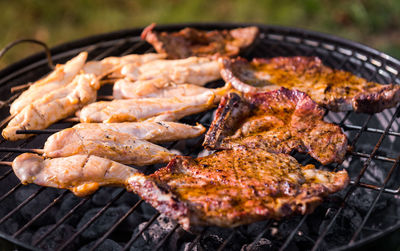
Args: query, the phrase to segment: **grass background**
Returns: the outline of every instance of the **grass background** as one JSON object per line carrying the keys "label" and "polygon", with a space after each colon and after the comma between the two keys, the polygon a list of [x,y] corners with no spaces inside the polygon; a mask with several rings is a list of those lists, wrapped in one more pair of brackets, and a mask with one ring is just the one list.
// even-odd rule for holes
{"label": "grass background", "polygon": [[[104,0],[94,1],[86,0],[82,1],[72,0],[66,1],[36,0],[5,1],[0,0],[0,27],[0,49],[8,43],[19,38],[35,38],[45,42],[50,46],[91,35],[122,29],[145,26],[153,22],[161,24],[187,22],[254,22],[303,28],[332,34],[363,43],[400,59],[400,0],[356,0],[352,1],[344,0],[308,0],[300,1],[278,0],[191,0],[187,1],[175,0],[120,0],[108,1]],[[39,50],[37,46],[27,44],[20,45],[9,52],[0,61],[0,69]]]}

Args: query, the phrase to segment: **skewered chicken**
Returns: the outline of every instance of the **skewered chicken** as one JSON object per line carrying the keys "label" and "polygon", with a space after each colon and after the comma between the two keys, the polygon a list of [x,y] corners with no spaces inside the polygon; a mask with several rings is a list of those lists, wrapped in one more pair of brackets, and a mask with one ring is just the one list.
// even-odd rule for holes
{"label": "skewered chicken", "polygon": [[73,128],[69,128],[62,131],[62,133],[57,133],[47,140],[44,149],[44,156],[53,158],[70,156],[78,154],[86,154],[99,156],[126,164],[131,164],[141,166],[168,162],[174,155],[165,148],[154,144],[144,140],[139,139],[128,134],[108,129],[102,130],[94,130],[89,133],[80,133]]}
{"label": "skewered chicken", "polygon": [[266,219],[280,219],[297,213],[304,214],[311,213],[322,201],[323,197],[341,190],[345,188],[350,181],[346,171],[333,172],[318,170],[312,165],[302,166],[291,156],[284,154],[274,154],[262,149],[247,149],[243,148],[235,150],[224,150],[208,156],[194,159],[190,157],[179,156],[170,162],[168,166],[148,176],[138,173],[130,176],[128,188],[137,193],[146,201],[162,213],[178,221],[183,228],[187,230],[194,226],[205,225],[214,225],[224,227],[233,227]]}
{"label": "skewered chicken", "polygon": [[160,32],[154,31],[155,24],[152,24],[143,30],[141,37],[148,42],[153,45],[157,52],[162,53],[167,53],[170,59],[186,58],[192,56],[234,56],[254,43],[258,35],[259,31],[257,27],[248,27],[226,30],[201,31],[194,28],[186,28],[176,32]]}
{"label": "skewered chicken", "polygon": [[86,138],[85,134],[97,133],[98,131],[111,130],[121,133],[128,134],[136,138],[154,143],[160,143],[173,141],[197,137],[201,135],[205,132],[205,128],[200,123],[194,126],[173,122],[151,122],[144,121],[140,122],[110,123],[79,123],[72,127],[73,130],[67,133],[65,131],[70,129],[63,130],[50,136],[47,141],[45,146],[50,146],[54,144],[61,144],[61,142],[72,141],[68,138],[70,133],[78,135],[79,138]]}
{"label": "skewered chicken", "polygon": [[156,60],[142,65],[138,67],[136,64],[131,64],[124,66],[121,70],[121,74],[125,77],[133,81],[138,80],[144,80],[160,78],[171,81],[177,84],[193,84],[202,86],[209,82],[220,79],[220,69],[217,60],[206,58],[194,57],[177,60]]}
{"label": "skewered chicken", "polygon": [[244,59],[221,59],[221,75],[226,82],[230,82],[233,87],[243,92],[255,92],[276,89],[281,87],[297,89],[307,93],[314,101],[332,111],[346,111],[353,110],[357,112],[375,113],[394,106],[400,101],[400,86],[391,84],[387,85],[383,85],[368,81],[353,74],[342,70],[333,69],[323,65],[320,59],[316,57],[278,57],[270,59],[253,59],[252,63]]}
{"label": "skewered chicken", "polygon": [[49,159],[45,159],[41,156],[30,153],[25,153],[18,156],[13,162],[12,166],[16,176],[20,179],[23,184],[33,183],[38,185],[59,188],[68,189],[78,196],[85,196],[89,195],[97,190],[102,186],[126,186],[128,178],[138,172],[135,169],[130,167],[110,160],[95,156],[85,155],[77,155],[63,158]]}
{"label": "skewered chicken", "polygon": [[69,84],[82,69],[84,65],[87,58],[87,52],[81,52],[78,56],[74,57],[63,65],[57,65],[54,71],[42,79],[39,80],[34,83],[25,91],[11,104],[10,111],[10,115],[15,115],[23,110],[27,106],[39,99],[43,97],[43,95],[47,94],[65,86]]}
{"label": "skewered chicken", "polygon": [[116,81],[113,87],[113,98],[118,99],[161,98],[191,96],[196,96],[208,91],[212,91],[216,96],[215,102],[218,103],[221,97],[225,95],[231,88],[231,86],[227,85],[221,88],[212,89],[199,86],[191,84],[176,84],[173,82],[164,79],[160,79],[140,80],[133,82],[126,79],[122,79],[117,81]]}
{"label": "skewered chicken", "polygon": [[138,67],[143,64],[156,60],[166,58],[166,54],[146,53],[148,54],[133,54],[120,57],[108,57],[103,59],[99,61],[92,61],[88,62],[84,65],[83,70],[86,73],[90,73],[94,74],[98,77],[101,78],[101,77],[111,73],[115,77],[121,77],[120,71],[123,66],[129,64],[133,67]]}
{"label": "skewered chicken", "polygon": [[33,102],[27,106],[13,118],[2,132],[2,136],[7,140],[15,140],[28,138],[33,135],[25,134],[16,134],[16,130],[21,130],[44,129],[55,122],[71,115],[88,103],[94,102],[96,100],[97,92],[100,86],[96,77],[92,74],[82,74],[75,77],[75,79],[69,84],[54,91],[47,94],[42,92],[42,97]]}
{"label": "skewered chicken", "polygon": [[176,121],[186,116],[208,110],[214,106],[215,95],[210,91],[209,91],[199,95],[179,98],[156,98],[134,99],[107,101],[96,102],[85,107],[78,114],[80,121],[85,123],[102,122],[110,123],[111,122],[115,122],[142,121],[148,119],[155,122],[158,121]]}
{"label": "skewered chicken", "polygon": [[235,93],[231,93],[222,99],[210,128],[205,138],[204,145],[210,149],[232,149],[245,147],[252,148],[263,148],[273,152],[289,153],[293,150],[307,153],[323,164],[334,162],[342,163],[346,153],[347,139],[341,130],[339,126],[323,121],[324,110],[320,107],[306,94],[296,90],[292,91],[284,88],[264,93],[248,94],[245,99]]}
{"label": "skewered chicken", "polygon": [[155,142],[157,143],[196,137],[204,133],[205,129],[202,125],[192,126],[171,122],[132,122],[130,123],[88,123],[78,124],[71,128],[66,129],[54,134],[47,139],[44,148],[44,156],[53,158],[58,157],[64,157],[82,153],[93,155],[100,156],[126,164],[133,164],[139,166],[168,162],[173,155],[167,149],[149,142]]}

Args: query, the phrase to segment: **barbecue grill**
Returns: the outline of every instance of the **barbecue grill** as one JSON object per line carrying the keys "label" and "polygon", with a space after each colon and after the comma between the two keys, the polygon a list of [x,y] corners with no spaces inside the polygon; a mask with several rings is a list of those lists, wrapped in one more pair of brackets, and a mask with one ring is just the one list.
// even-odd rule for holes
{"label": "barbecue grill", "polygon": [[[36,250],[68,250],[82,248],[89,250],[112,248],[126,250],[259,250],[264,249],[315,250],[360,248],[369,245],[377,245],[384,237],[387,245],[399,245],[399,241],[390,244],[390,237],[398,233],[400,226],[400,173],[398,169],[400,154],[400,131],[399,126],[400,106],[373,115],[348,112],[339,113],[327,112],[324,120],[340,125],[348,136],[351,149],[342,165],[320,166],[320,168],[339,170],[345,168],[351,177],[351,184],[343,191],[329,197],[312,214],[279,221],[269,220],[230,229],[207,227],[196,233],[185,232],[176,223],[161,215],[139,197],[120,188],[102,188],[92,196],[85,198],[77,198],[68,191],[31,185],[23,187],[10,167],[0,165],[0,237],[18,247]],[[261,30],[257,43],[243,56],[248,58],[302,55],[307,56],[318,56],[327,66],[352,72],[371,81],[400,84],[400,61],[366,46],[329,35],[298,29],[273,26],[257,25]],[[89,60],[99,60],[108,56],[120,56],[132,53],[153,52],[152,46],[140,40],[141,29],[129,29],[90,37],[58,46],[50,50],[53,63],[63,63],[85,49],[89,54]],[[45,53],[39,53],[11,65],[0,72],[0,115],[3,121],[7,118],[9,105],[19,93],[11,93],[11,87],[39,79],[52,70]],[[0,141],[1,161],[12,161],[18,154],[32,148],[41,148],[50,132],[71,126],[72,122],[62,121],[27,140],[14,142]],[[173,142],[166,147],[177,149],[186,155],[197,156],[203,150],[201,146],[203,137],[195,139]],[[188,26],[206,30],[217,29],[230,29],[251,24],[182,24],[178,25],[158,26],[158,30],[175,31]],[[212,120],[212,111],[184,118],[183,122],[193,124],[197,121],[208,126]],[[309,156],[293,154],[302,164],[315,163]],[[160,166],[151,166],[140,170],[150,174]],[[107,96],[111,92],[110,87],[100,91]],[[208,87],[220,86],[222,82],[213,82]]]}

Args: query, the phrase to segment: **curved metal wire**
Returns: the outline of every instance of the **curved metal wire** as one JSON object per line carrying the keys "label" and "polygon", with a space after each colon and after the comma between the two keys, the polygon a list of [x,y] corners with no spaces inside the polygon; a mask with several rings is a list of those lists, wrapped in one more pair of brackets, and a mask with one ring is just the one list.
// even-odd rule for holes
{"label": "curved metal wire", "polygon": [[18,39],[8,44],[1,50],[0,51],[0,60],[4,55],[5,53],[15,46],[21,43],[32,43],[37,44],[41,46],[45,49],[46,56],[48,61],[48,64],[49,68],[54,69],[55,67],[52,59],[50,50],[46,43],[40,41],[35,39]]}

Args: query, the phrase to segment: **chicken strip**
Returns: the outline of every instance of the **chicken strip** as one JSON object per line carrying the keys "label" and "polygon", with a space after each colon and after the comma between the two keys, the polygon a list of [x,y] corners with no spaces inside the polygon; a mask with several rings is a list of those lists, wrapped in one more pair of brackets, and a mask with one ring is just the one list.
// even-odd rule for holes
{"label": "chicken strip", "polygon": [[69,84],[82,69],[84,65],[87,58],[87,52],[81,52],[81,53],[67,62],[63,65],[57,65],[54,71],[42,79],[39,80],[34,83],[25,91],[11,104],[10,111],[10,115],[15,115],[23,110],[27,106],[39,99],[43,97],[43,95],[52,92]]}
{"label": "chicken strip", "polygon": [[132,164],[138,166],[142,166],[167,162],[175,155],[165,148],[154,144],[147,141],[136,138],[129,134],[123,133],[113,130],[108,129],[100,130],[94,130],[83,132],[72,128],[68,128],[49,137],[44,146],[44,156],[52,158],[72,156],[78,154],[86,154],[99,156],[125,164]]}
{"label": "chicken strip", "polygon": [[103,59],[99,61],[92,61],[88,62],[84,65],[83,70],[86,73],[90,73],[94,74],[98,77],[102,77],[111,73],[113,74],[113,77],[121,77],[121,71],[120,73],[121,68],[125,65],[131,64],[131,67],[138,67],[143,64],[147,63],[154,60],[162,59],[166,58],[166,54],[149,53],[145,54],[133,54],[120,57],[108,57]]}
{"label": "chicken strip", "polygon": [[244,93],[263,91],[275,89],[282,87],[293,89],[297,89],[306,93],[315,101],[320,105],[332,111],[348,111],[353,110],[357,112],[376,113],[388,108],[394,107],[400,100],[400,86],[392,84],[384,85],[373,82],[369,82],[365,79],[348,72],[341,70],[333,69],[323,65],[320,59],[316,57],[301,57],[279,57],[268,59],[253,59],[252,63],[244,59],[221,59],[221,75],[225,81],[231,83],[233,87]]}
{"label": "chicken strip", "polygon": [[57,188],[68,189],[77,196],[86,196],[92,194],[102,186],[127,186],[127,178],[137,173],[137,170],[128,166],[106,159],[100,157],[88,155],[76,155],[64,158],[46,159],[36,154],[29,153],[25,153],[18,156],[13,162],[12,166],[16,176],[20,179],[22,184],[26,184],[33,183],[38,185]]}
{"label": "chicken strip", "polygon": [[129,178],[129,189],[137,193],[160,212],[179,222],[184,229],[188,230],[195,226],[213,225],[223,227],[233,227],[267,219],[281,219],[297,213],[304,214],[311,213],[322,201],[325,196],[339,191],[345,188],[349,182],[347,171],[331,172],[317,169],[312,165],[301,166],[292,156],[272,153],[262,149],[242,149],[220,151],[209,156],[197,158],[178,156],[165,167],[148,176],[138,173]]}
{"label": "chicken strip", "polygon": [[231,88],[230,83],[221,88],[214,88],[216,89],[207,88],[191,84],[177,84],[173,82],[163,79],[140,80],[133,82],[126,79],[122,79],[117,81],[116,81],[113,87],[113,97],[116,99],[128,99],[151,98],[164,98],[173,97],[196,96],[208,91],[212,91],[216,95],[215,102],[218,103],[221,97],[225,95]]}
{"label": "chicken strip", "polygon": [[148,42],[153,45],[157,52],[162,53],[167,53],[169,58],[173,59],[186,58],[192,56],[212,56],[216,57],[221,56],[234,56],[254,43],[254,42],[258,36],[259,31],[258,27],[253,26],[228,30],[201,31],[194,28],[186,28],[176,32],[161,32],[153,31],[155,24],[151,24],[143,30],[141,37]]}
{"label": "chicken strip", "polygon": [[138,80],[144,80],[160,78],[171,81],[177,84],[193,84],[202,86],[209,82],[220,79],[220,69],[217,60],[206,58],[194,57],[177,60],[157,60],[141,65],[138,68],[136,64],[130,64],[123,67],[121,71],[123,76],[133,81]]}
{"label": "chicken strip", "polygon": [[215,95],[210,91],[196,96],[177,98],[156,98],[134,99],[107,101],[96,102],[85,107],[78,114],[80,121],[84,123],[103,122],[107,123],[114,122],[129,122],[142,121],[153,117],[153,121],[176,121],[188,115],[205,111],[212,108],[214,104]]}
{"label": "chicken strip", "polygon": [[347,150],[347,138],[339,126],[323,121],[324,110],[320,107],[306,94],[299,91],[282,88],[278,90],[262,93],[248,94],[245,99],[235,93],[231,93],[221,101],[211,126],[205,138],[204,145],[210,149],[230,149],[246,147],[251,148],[263,148],[272,152],[283,153],[289,153],[293,150],[309,154],[324,165],[334,162],[342,163]]}
{"label": "chicken strip", "polygon": [[65,141],[73,141],[67,138],[70,133],[66,133],[66,130],[74,129],[74,134],[81,135],[80,138],[86,138],[84,135],[93,133],[94,135],[100,131],[112,130],[119,133],[128,134],[135,138],[148,141],[154,143],[161,143],[197,137],[201,135],[205,132],[205,128],[200,123],[195,126],[187,125],[182,123],[170,122],[151,122],[143,121],[141,122],[108,123],[79,123],[71,128],[61,131],[50,136],[46,141],[46,145],[60,144]]}
{"label": "chicken strip", "polygon": [[97,92],[100,86],[96,77],[92,74],[82,74],[75,77],[75,79],[69,84],[65,86],[47,94],[43,93],[41,98],[33,102],[27,106],[13,118],[2,132],[2,136],[7,140],[16,140],[28,138],[33,135],[27,134],[16,134],[17,130],[45,129],[52,124],[73,114],[85,105],[95,101],[96,100]]}

